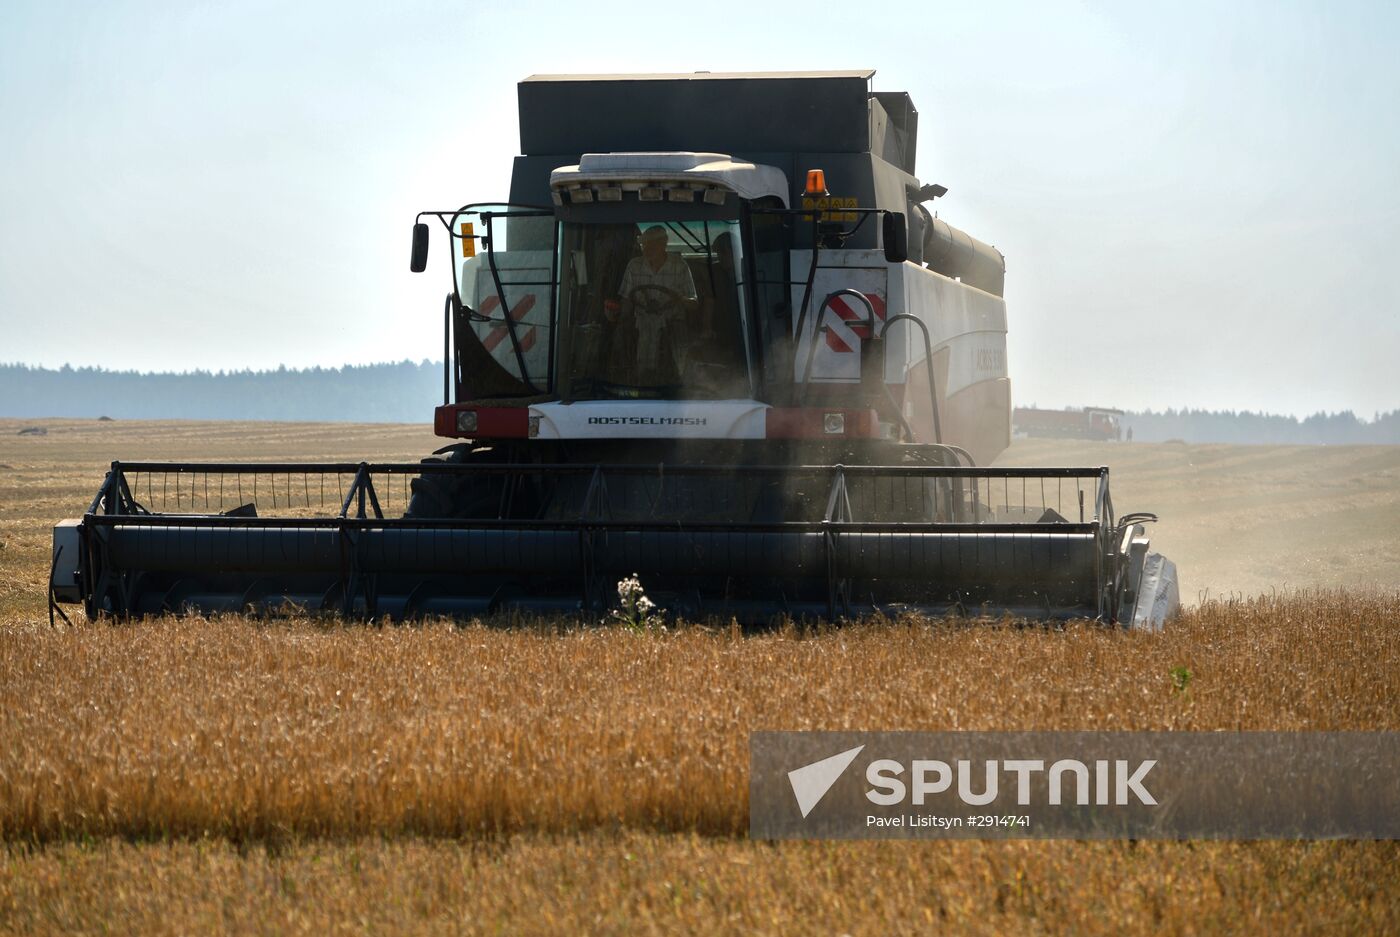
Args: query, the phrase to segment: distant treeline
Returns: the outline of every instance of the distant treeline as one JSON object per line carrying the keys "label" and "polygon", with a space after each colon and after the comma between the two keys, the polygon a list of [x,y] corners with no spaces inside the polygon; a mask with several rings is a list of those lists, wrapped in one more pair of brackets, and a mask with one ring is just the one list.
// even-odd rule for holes
{"label": "distant treeline", "polygon": [[431,423],[433,407],[442,402],[442,366],[426,360],[326,368],[155,373],[64,367],[56,370],[15,364],[0,364],[0,417],[109,417],[115,419],[212,419]]}
{"label": "distant treeline", "polygon": [[[61,417],[131,419],[223,419],[306,421],[429,422],[442,394],[442,364],[425,360],[330,368],[150,373],[67,367],[52,369],[0,363],[0,417]],[[1191,410],[1156,412],[1127,412],[1122,421],[1125,432],[1131,427],[1134,440],[1282,444],[1400,444],[1400,410],[1379,414],[1367,422],[1349,411],[1299,418],[1248,412]]]}
{"label": "distant treeline", "polygon": [[1124,432],[1131,428],[1134,441],[1165,441],[1174,439],[1200,443],[1307,444],[1400,444],[1400,410],[1378,413],[1369,422],[1358,418],[1353,412],[1317,413],[1304,418],[1241,411],[1169,410],[1159,413],[1152,411],[1126,413],[1122,419]]}

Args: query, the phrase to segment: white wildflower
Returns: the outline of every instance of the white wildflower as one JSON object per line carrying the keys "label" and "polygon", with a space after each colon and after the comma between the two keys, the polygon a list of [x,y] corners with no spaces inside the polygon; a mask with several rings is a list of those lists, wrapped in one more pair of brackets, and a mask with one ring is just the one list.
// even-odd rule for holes
{"label": "white wildflower", "polygon": [[609,619],[637,630],[657,628],[664,631],[662,611],[645,593],[637,573],[618,582],[617,587],[619,607],[610,613]]}

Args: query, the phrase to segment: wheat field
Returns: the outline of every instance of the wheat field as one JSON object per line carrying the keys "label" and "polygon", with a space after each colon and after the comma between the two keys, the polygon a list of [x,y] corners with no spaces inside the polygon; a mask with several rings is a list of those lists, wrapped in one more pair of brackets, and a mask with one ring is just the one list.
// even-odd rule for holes
{"label": "wheat field", "polygon": [[[434,443],[422,427],[47,422],[48,436],[22,436],[0,423],[0,932],[648,932],[890,933],[944,928],[974,932],[1400,932],[1400,847],[1392,843],[1089,843],[1083,842],[755,843],[747,840],[747,733],[759,729],[1400,729],[1400,590],[1394,530],[1372,529],[1400,505],[1400,456],[1380,448],[1264,455],[1240,448],[1023,444],[1007,456],[1045,461],[1126,461],[1162,478],[1181,460],[1223,465],[1215,491],[1196,473],[1149,505],[1126,467],[1113,479],[1118,503],[1160,510],[1184,579],[1219,583],[1162,635],[1122,634],[1081,622],[1062,629],[913,619],[750,635],[696,625],[649,633],[557,620],[378,627],[321,620],[165,619],[138,624],[49,626],[43,595],[50,523],[82,511],[111,458],[411,459]],[[1334,486],[1330,509],[1310,515],[1318,546],[1267,538],[1267,521],[1307,504],[1306,492]],[[1198,557],[1234,537],[1274,552],[1223,570]],[[1300,564],[1314,573],[1268,595],[1251,594],[1252,575]],[[1335,564],[1326,549],[1345,524],[1362,547]],[[1211,537],[1204,502],[1232,506]],[[1266,520],[1248,488],[1259,474],[1257,497],[1277,504]],[[1184,692],[1171,676],[1180,667],[1192,674]]]}

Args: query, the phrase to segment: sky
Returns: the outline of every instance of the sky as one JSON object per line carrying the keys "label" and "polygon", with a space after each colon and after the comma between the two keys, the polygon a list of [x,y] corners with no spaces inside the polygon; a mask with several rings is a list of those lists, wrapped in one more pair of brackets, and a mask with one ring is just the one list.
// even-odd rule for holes
{"label": "sky", "polygon": [[1365,417],[1400,405],[1400,6],[1382,3],[728,3],[478,3],[228,2],[215,4],[4,0],[0,23],[0,361],[147,370],[271,368],[441,357],[441,301],[450,284],[440,262],[416,277],[407,268],[415,212],[505,198],[518,141],[515,83],[531,73],[876,68],[875,90],[909,91],[920,113],[919,178],[948,186],[939,215],[1005,252],[1012,394],[1017,405],[1235,409],[1300,414],[1350,409]]}

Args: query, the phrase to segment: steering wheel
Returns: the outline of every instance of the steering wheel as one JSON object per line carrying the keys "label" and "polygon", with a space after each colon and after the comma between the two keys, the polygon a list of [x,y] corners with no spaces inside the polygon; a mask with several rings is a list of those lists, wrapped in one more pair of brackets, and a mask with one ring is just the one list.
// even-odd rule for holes
{"label": "steering wheel", "polygon": [[[667,287],[655,284],[643,284],[632,289],[627,296],[628,302],[632,304],[634,310],[641,309],[652,315],[660,314],[666,306],[671,305],[679,311],[684,311],[685,307],[686,297]],[[639,295],[645,293],[661,293],[662,300],[650,299],[639,299]]]}

